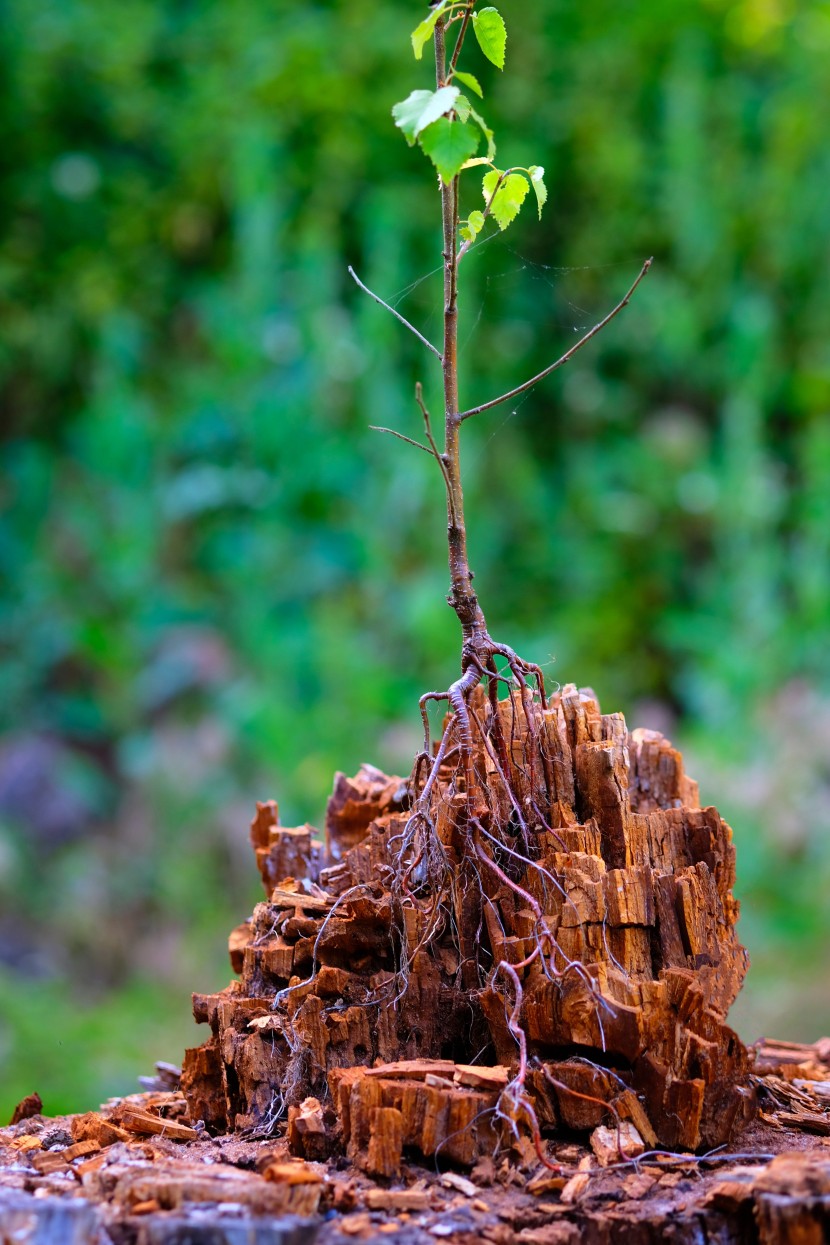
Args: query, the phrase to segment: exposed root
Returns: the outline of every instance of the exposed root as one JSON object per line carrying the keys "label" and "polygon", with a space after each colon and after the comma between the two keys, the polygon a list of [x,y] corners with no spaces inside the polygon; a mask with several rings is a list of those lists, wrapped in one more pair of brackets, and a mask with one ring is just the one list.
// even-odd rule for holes
{"label": "exposed root", "polygon": [[[568,687],[548,705],[541,672],[481,630],[465,646],[462,674],[446,692],[432,691],[421,701],[425,741],[407,785],[371,770],[361,782],[339,778],[327,820],[329,863],[315,873],[308,829],[282,831],[262,805],[251,831],[266,888],[275,876],[288,878],[255,913],[247,942],[235,930],[231,954],[242,960],[244,993],[199,1000],[198,1014],[208,1017],[216,1035],[191,1074],[194,1090],[221,1077],[224,1117],[209,1102],[204,1118],[252,1121],[270,1129],[277,1114],[309,1095],[325,1096],[336,1070],[404,1060],[484,1064],[490,1123],[464,1141],[448,1129],[448,1153],[470,1155],[501,1140],[531,1141],[541,1164],[549,1166],[542,1131],[559,1123],[579,1131],[615,1120],[620,1161],[629,1121],[651,1142],[691,1149],[729,1134],[737,1111],[746,1110],[744,1091],[727,1078],[745,1068],[743,1049],[711,1009],[726,1001],[741,974],[693,976],[679,942],[680,892],[702,910],[724,913],[717,936],[687,921],[684,936],[721,949],[740,970],[741,952],[728,923],[731,860],[727,827],[698,806],[685,778],[667,741],[629,734],[620,715],[601,715],[593,697]],[[701,1101],[686,1057],[721,1034],[711,1107]],[[639,1058],[652,1049],[668,1068],[662,1088]],[[440,732],[431,738],[428,710],[434,700],[447,710]],[[668,1038],[680,1023],[688,1035],[677,1055]],[[268,1093],[269,1084],[281,1086],[280,1102]],[[297,852],[305,839],[310,865]],[[320,885],[292,881],[315,876]]]}
{"label": "exposed root", "polygon": [[[507,1029],[516,1044],[517,1060],[514,1073],[500,1096],[493,1115],[508,1136],[530,1135],[539,1161],[550,1170],[561,1171],[547,1156],[533,1098],[527,1087],[528,1042],[523,1023],[523,979],[530,970],[552,983],[560,983],[570,975],[578,977],[595,1010],[600,1035],[603,1011],[612,1011],[585,965],[567,953],[545,911],[565,905],[579,925],[579,912],[559,879],[538,859],[541,832],[565,850],[549,811],[558,797],[549,752],[544,736],[547,702],[542,671],[481,631],[464,643],[461,676],[445,691],[429,691],[419,700],[425,738],[411,776],[412,805],[403,827],[388,841],[389,863],[383,878],[391,897],[396,937],[396,970],[391,984],[375,990],[365,1001],[401,1009],[419,958],[448,943],[457,947],[456,989],[474,1005],[486,990],[502,998]],[[275,1001],[285,1017],[284,1034],[291,1050],[284,1100],[290,1102],[314,1079],[303,1037],[285,1013],[293,987],[286,988]],[[493,894],[509,895],[531,921],[524,955],[507,961],[497,947],[511,942]],[[344,890],[326,916],[314,944],[313,971],[317,968],[317,947],[335,913],[364,886]],[[432,742],[428,710],[432,703],[445,704],[448,711],[439,737]],[[601,1101],[565,1087],[566,1091],[592,1102]],[[508,688],[508,699],[500,699],[499,688]],[[560,1086],[544,1069],[553,1088]]]}

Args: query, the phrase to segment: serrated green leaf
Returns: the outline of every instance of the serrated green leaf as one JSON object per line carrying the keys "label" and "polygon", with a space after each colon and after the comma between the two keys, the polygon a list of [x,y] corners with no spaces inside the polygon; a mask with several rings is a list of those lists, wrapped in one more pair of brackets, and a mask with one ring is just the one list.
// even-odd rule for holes
{"label": "serrated green leaf", "polygon": [[484,55],[500,69],[504,68],[505,60],[506,40],[507,36],[504,21],[497,9],[489,6],[473,14],[473,24],[475,36]]}
{"label": "serrated green leaf", "polygon": [[[516,217],[529,190],[528,181],[519,173],[510,173],[504,179],[495,194],[490,209],[501,230],[505,230]],[[502,174],[497,170],[492,170],[483,178],[483,191],[485,202],[489,204],[490,200]]]}
{"label": "serrated green leaf", "polygon": [[413,91],[407,99],[394,105],[392,109],[392,114],[396,124],[403,132],[410,146],[414,143],[419,133],[444,114],[454,107],[459,96],[459,89],[450,85],[435,91],[421,90]]}
{"label": "serrated green leaf", "polygon": [[460,237],[465,241],[473,242],[475,236],[468,226],[463,226],[460,231]]}
{"label": "serrated green leaf", "polygon": [[459,94],[454,106],[454,109],[459,120],[465,123],[469,120],[470,116],[473,111],[469,100],[463,95]]}
{"label": "serrated green leaf", "polygon": [[482,212],[476,210],[470,213],[467,224],[475,236],[480,232],[484,224],[484,216]]}
{"label": "serrated green leaf", "polygon": [[541,166],[530,166],[527,171],[530,176],[531,185],[534,190],[537,202],[539,218],[541,219],[542,209],[547,200],[548,195],[546,186],[544,180],[544,168]]}
{"label": "serrated green leaf", "polygon": [[488,203],[499,180],[502,175],[502,171],[497,169],[493,169],[484,176],[482,184],[484,198]]}
{"label": "serrated green leaf", "polygon": [[428,17],[421,22],[412,33],[411,38],[416,61],[422,58],[424,46],[432,38],[438,18],[447,8],[451,0],[442,0],[432,11]]}
{"label": "serrated green leaf", "polygon": [[465,164],[461,167],[464,169],[485,165],[491,165],[492,161],[487,157],[476,157],[465,162]]}
{"label": "serrated green leaf", "polygon": [[496,146],[493,132],[487,125],[483,118],[471,106],[470,111],[471,117],[479,126],[482,130],[488,145],[488,152],[487,159],[492,162],[495,158],[496,152]]}
{"label": "serrated green leaf", "polygon": [[479,96],[479,98],[483,98],[483,91],[476,77],[468,72],[457,71],[453,74],[453,78],[458,80],[465,86]]}
{"label": "serrated green leaf", "polygon": [[419,139],[420,145],[435,166],[445,184],[449,184],[459,172],[467,159],[473,155],[478,147],[479,137],[477,130],[459,121],[451,121],[445,117],[441,117],[421,132]]}

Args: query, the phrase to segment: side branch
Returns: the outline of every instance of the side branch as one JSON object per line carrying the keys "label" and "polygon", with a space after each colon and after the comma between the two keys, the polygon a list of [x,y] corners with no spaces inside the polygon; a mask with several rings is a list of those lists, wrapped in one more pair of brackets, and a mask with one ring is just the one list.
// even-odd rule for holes
{"label": "side branch", "polygon": [[438,465],[444,481],[450,514],[453,524],[457,523],[457,519],[452,484],[444,457],[439,451],[432,433],[430,416],[423,399],[423,390],[419,381],[415,387],[415,398],[423,417],[426,435],[430,450]]}
{"label": "side branch", "polygon": [[434,456],[434,452],[428,446],[393,429],[387,427],[370,425],[368,429],[391,435],[425,452],[431,456]]}
{"label": "side branch", "polygon": [[415,398],[423,418],[428,445],[388,427],[369,425],[370,430],[391,435],[423,451],[435,459],[443,478],[446,490],[450,514],[454,523],[457,521],[452,486],[444,456],[439,451],[432,432],[430,415],[424,403],[422,386],[419,381],[415,387]]}
{"label": "side branch", "polygon": [[650,269],[653,261],[653,257],[645,261],[640,272],[624,297],[605,318],[592,327],[579,341],[557,360],[538,374],[503,395],[460,413],[457,418],[458,423],[498,405],[511,400],[534,386],[553,372],[565,364],[586,344],[604,328],[621,310],[627,306],[633,294]]}
{"label": "side branch", "polygon": [[463,16],[461,27],[455,46],[449,67],[448,78],[452,77],[455,71],[468,26],[472,14],[474,3],[468,3],[467,8]]}
{"label": "side branch", "polygon": [[389,312],[407,328],[438,358],[439,362],[443,362],[442,356],[438,349],[425,337],[404,317],[400,313],[367,287],[356,274],[353,268],[349,264],[348,271],[358,287]]}
{"label": "side branch", "polygon": [[[514,169],[508,168],[501,173],[485,206],[482,216],[482,225],[490,216],[495,198],[507,177]],[[473,237],[466,240],[459,249],[457,257],[457,263],[460,263],[463,257],[475,242],[477,238]]]}

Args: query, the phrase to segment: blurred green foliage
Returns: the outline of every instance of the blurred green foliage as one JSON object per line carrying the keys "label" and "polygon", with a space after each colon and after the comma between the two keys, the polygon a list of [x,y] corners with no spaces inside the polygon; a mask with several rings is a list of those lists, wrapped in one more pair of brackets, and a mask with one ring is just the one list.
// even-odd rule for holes
{"label": "blurred green foliage", "polygon": [[[395,1],[7,0],[0,38],[0,390],[3,408],[0,549],[0,991],[0,1117],[32,1087],[48,1091],[47,1109],[88,1106],[197,1036],[187,1020],[186,992],[225,982],[224,936],[257,894],[244,831],[252,800],[278,794],[286,821],[320,818],[333,771],[369,760],[405,772],[418,738],[417,694],[446,681],[456,659],[457,630],[447,605],[441,483],[427,457],[368,431],[370,422],[415,430],[414,380],[438,406],[434,359],[348,281],[346,264],[430,335],[438,334],[440,226],[434,182],[394,129],[388,109],[430,73],[412,62],[407,39],[419,7]],[[617,300],[649,253],[657,263],[629,309],[573,363],[522,401],[465,424],[471,552],[491,629],[563,680],[593,684],[609,708],[648,703],[693,745],[705,795],[736,821],[745,936],[762,967],[745,1005],[746,1024],[779,1022],[769,985],[794,956],[814,992],[830,924],[824,898],[830,878],[828,631],[830,617],[830,284],[826,281],[830,8],[824,0],[588,0],[503,1],[510,34],[506,74],[476,62],[504,161],[543,161],[551,197],[541,227],[528,211],[508,236],[481,243],[463,263],[462,386],[471,403],[507,389],[546,364]],[[791,1036],[810,1036],[827,1015],[797,996],[780,1022]]]}

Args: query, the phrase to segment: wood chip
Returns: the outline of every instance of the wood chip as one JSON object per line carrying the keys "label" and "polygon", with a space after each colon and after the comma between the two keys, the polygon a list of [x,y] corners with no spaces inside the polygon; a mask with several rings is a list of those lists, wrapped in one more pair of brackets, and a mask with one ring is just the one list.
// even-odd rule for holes
{"label": "wood chip", "polygon": [[269,1163],[261,1173],[265,1179],[274,1183],[280,1183],[289,1185],[310,1184],[318,1184],[323,1183],[324,1178],[319,1172],[303,1163],[277,1163]]}
{"label": "wood chip", "polygon": [[277,1032],[281,1032],[283,1028],[282,1022],[276,1015],[264,1015],[255,1017],[248,1021],[248,1028],[254,1031],[261,1032],[273,1031]]}
{"label": "wood chip", "polygon": [[378,1188],[373,1188],[367,1191],[365,1202],[368,1209],[375,1211],[408,1212],[427,1210],[430,1206],[433,1197],[428,1191],[415,1189],[401,1190],[389,1190]]}
{"label": "wood chip", "polygon": [[90,1140],[84,1140],[60,1150],[42,1151],[32,1155],[32,1164],[40,1174],[53,1174],[58,1171],[69,1170],[73,1160],[99,1152],[101,1148],[97,1142]]}
{"label": "wood chip", "polygon": [[593,1161],[590,1155],[586,1155],[579,1163],[580,1170],[568,1180],[562,1190],[561,1197],[561,1202],[568,1205],[577,1203],[588,1187],[590,1182],[589,1173],[593,1165]]}
{"label": "wood chip", "polygon": [[331,1151],[331,1143],[324,1117],[323,1107],[320,1101],[313,1097],[308,1097],[299,1106],[293,1105],[289,1107],[287,1138],[290,1151],[295,1156],[314,1161],[325,1161]]}
{"label": "wood chip", "polygon": [[538,1197],[545,1193],[562,1190],[566,1187],[569,1177],[546,1171],[530,1181],[527,1187],[528,1194]]}
{"label": "wood chip", "polygon": [[800,1130],[825,1136],[830,1136],[830,1115],[803,1111],[796,1112],[778,1111],[776,1117],[779,1123],[787,1127],[792,1127]]}
{"label": "wood chip", "polygon": [[479,1191],[477,1186],[470,1180],[454,1172],[447,1172],[442,1177],[441,1183],[447,1187],[456,1189],[467,1197],[476,1197]]}
{"label": "wood chip", "polygon": [[452,1090],[456,1088],[454,1081],[444,1077],[428,1072],[424,1078],[424,1082],[428,1087],[447,1090]]}
{"label": "wood chip", "polygon": [[607,1166],[636,1157],[644,1153],[645,1145],[638,1131],[629,1121],[621,1121],[618,1127],[608,1127],[601,1125],[594,1129],[590,1138],[590,1144],[601,1166]]}
{"label": "wood chip", "polygon": [[89,1195],[104,1191],[118,1205],[129,1207],[155,1199],[164,1211],[182,1209],[189,1204],[208,1203],[231,1203],[244,1206],[250,1215],[268,1215],[288,1213],[310,1215],[317,1214],[324,1182],[318,1172],[312,1172],[303,1163],[283,1165],[292,1169],[291,1173],[271,1173],[271,1179],[221,1163],[206,1164],[163,1157],[151,1164],[132,1163],[110,1164],[97,1175],[93,1172],[88,1184]]}
{"label": "wood chip", "polygon": [[31,1164],[40,1175],[49,1175],[69,1171],[70,1165],[59,1151],[42,1151],[32,1155]]}
{"label": "wood chip", "polygon": [[82,1179],[89,1173],[97,1171],[107,1162],[107,1154],[105,1150],[101,1150],[98,1154],[76,1165],[74,1169]]}
{"label": "wood chip", "polygon": [[369,1213],[358,1213],[356,1214],[343,1216],[338,1222],[337,1227],[339,1232],[351,1236],[357,1236],[369,1233],[372,1229],[372,1223]]}
{"label": "wood chip", "polygon": [[130,1141],[132,1134],[128,1131],[117,1126],[97,1112],[90,1112],[73,1117],[71,1125],[72,1137],[78,1141],[92,1140],[96,1142],[102,1147],[106,1147],[120,1141]]}
{"label": "wood chip", "polygon": [[149,1112],[134,1108],[125,1108],[118,1112],[118,1118],[120,1125],[131,1133],[142,1135],[156,1135],[163,1136],[170,1140],[183,1142],[197,1140],[199,1136],[198,1132],[192,1128],[174,1121],[164,1119]]}
{"label": "wood chip", "polygon": [[458,1084],[471,1087],[499,1091],[507,1086],[509,1079],[509,1070],[506,1066],[498,1065],[488,1067],[473,1065],[456,1065],[453,1079]]}
{"label": "wood chip", "polygon": [[41,1114],[43,1109],[43,1104],[39,1094],[37,1092],[33,1092],[22,1099],[15,1107],[9,1124],[13,1125]]}
{"label": "wood chip", "polygon": [[570,1205],[578,1202],[582,1195],[588,1187],[589,1181],[589,1175],[582,1173],[577,1173],[567,1182],[562,1190],[561,1197],[562,1203]]}
{"label": "wood chip", "polygon": [[85,1157],[98,1153],[102,1148],[100,1144],[93,1139],[85,1139],[78,1141],[61,1152],[63,1157],[68,1161],[72,1161],[80,1157]]}
{"label": "wood chip", "polygon": [[428,1074],[452,1079],[456,1068],[455,1063],[449,1060],[402,1060],[388,1063],[366,1069],[365,1075],[371,1077],[380,1077],[386,1079],[407,1079],[424,1080]]}
{"label": "wood chip", "polygon": [[299,908],[305,912],[326,914],[334,901],[329,898],[322,898],[288,890],[282,887],[274,888],[271,897],[271,903],[277,908]]}

